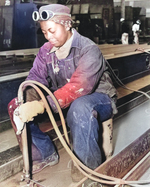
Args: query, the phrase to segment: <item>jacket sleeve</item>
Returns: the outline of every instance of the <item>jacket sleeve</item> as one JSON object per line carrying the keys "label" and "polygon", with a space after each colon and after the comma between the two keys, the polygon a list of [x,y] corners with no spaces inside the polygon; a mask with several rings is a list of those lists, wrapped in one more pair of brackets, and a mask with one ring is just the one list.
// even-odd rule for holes
{"label": "jacket sleeve", "polygon": [[61,108],[65,108],[69,106],[74,100],[82,96],[92,93],[95,89],[105,69],[105,61],[102,54],[97,45],[93,44],[95,45],[90,45],[81,50],[81,57],[79,60],[78,65],[69,82],[61,88],[54,92],[54,94],[59,103],[61,107]]}
{"label": "jacket sleeve", "polygon": [[45,85],[46,86],[48,86],[47,75],[48,77],[47,73],[47,69],[45,57],[46,52],[44,51],[43,47],[41,48],[40,49],[34,61],[33,66],[30,71],[28,77],[27,76],[26,80],[34,80],[39,82]]}

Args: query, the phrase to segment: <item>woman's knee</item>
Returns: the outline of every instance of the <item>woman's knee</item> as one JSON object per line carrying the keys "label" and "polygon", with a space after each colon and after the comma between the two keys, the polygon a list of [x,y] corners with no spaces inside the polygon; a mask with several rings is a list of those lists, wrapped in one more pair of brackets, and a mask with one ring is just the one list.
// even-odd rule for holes
{"label": "woman's knee", "polygon": [[81,97],[77,99],[71,104],[71,105],[68,112],[69,114],[73,114],[75,112],[79,114],[83,114],[84,112],[88,112],[90,109],[91,108],[89,103],[88,102],[85,98],[86,97]]}
{"label": "woman's knee", "polygon": [[[89,102],[85,99],[84,98],[80,98],[76,100],[71,104],[71,105],[69,109],[67,114],[67,118],[66,118],[68,126],[72,129],[72,128],[77,130],[77,129],[82,127],[83,126],[88,126],[89,125],[89,121],[93,119],[93,117],[96,117],[93,114],[93,109]],[[87,128],[89,127],[85,127]]]}

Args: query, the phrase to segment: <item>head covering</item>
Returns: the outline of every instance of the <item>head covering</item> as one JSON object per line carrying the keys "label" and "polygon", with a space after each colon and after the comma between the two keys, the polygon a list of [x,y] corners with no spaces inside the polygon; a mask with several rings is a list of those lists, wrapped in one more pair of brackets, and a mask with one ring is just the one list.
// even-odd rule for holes
{"label": "head covering", "polygon": [[64,14],[62,13],[69,14],[70,14],[70,10],[67,6],[59,4],[48,4],[50,5],[41,6],[39,9],[39,13],[46,10],[51,11],[55,13],[61,13]]}
{"label": "head covering", "polygon": [[122,18],[121,17],[120,22],[122,22],[126,19]]}
{"label": "head covering", "polygon": [[136,21],[137,24],[141,24],[141,21],[139,20]]}
{"label": "head covering", "polygon": [[48,11],[48,12],[50,11],[54,13],[54,16],[48,20],[51,20],[57,23],[67,26],[71,27],[73,22],[73,20],[71,18],[70,10],[67,6],[59,4],[51,4],[49,5],[41,6],[39,10],[39,14],[40,14],[44,11]]}

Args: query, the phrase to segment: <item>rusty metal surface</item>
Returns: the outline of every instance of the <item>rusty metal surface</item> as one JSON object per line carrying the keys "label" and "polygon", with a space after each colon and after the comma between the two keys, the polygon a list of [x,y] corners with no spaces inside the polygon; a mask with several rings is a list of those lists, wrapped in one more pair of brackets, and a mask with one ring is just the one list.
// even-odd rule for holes
{"label": "rusty metal surface", "polygon": [[128,177],[126,177],[126,180],[131,180],[129,181],[135,180],[139,180],[150,167],[150,154],[147,154],[144,158],[142,162],[140,163],[138,167],[136,167],[135,171],[128,175]]}
{"label": "rusty metal surface", "polygon": [[[110,159],[109,159],[106,161],[96,169],[97,172],[105,175],[114,177],[118,178],[122,178],[136,165],[141,161],[148,152],[149,154],[150,148],[150,129],[143,134],[128,146],[115,156]],[[140,178],[143,174],[144,171],[146,171],[150,164],[150,158],[148,157],[145,161],[137,170],[137,171],[130,176],[129,180],[136,180]],[[103,184],[103,187],[112,187],[112,185],[107,185]],[[141,168],[145,170],[141,171],[140,170]],[[138,176],[136,175],[138,172]],[[84,182],[86,179],[85,177],[85,179]]]}
{"label": "rusty metal surface", "polygon": [[105,162],[98,168],[98,172],[110,176],[121,178],[127,173],[150,151],[150,129],[143,134],[143,135],[138,138],[132,143],[123,150],[118,154],[111,159]]}

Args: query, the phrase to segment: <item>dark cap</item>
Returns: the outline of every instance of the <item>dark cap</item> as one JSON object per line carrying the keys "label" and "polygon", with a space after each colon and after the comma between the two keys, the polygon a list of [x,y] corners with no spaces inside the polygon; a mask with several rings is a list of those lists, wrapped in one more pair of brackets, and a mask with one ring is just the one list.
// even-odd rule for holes
{"label": "dark cap", "polygon": [[49,5],[41,6],[39,10],[39,13],[46,10],[49,11],[51,11],[55,13],[59,13],[64,14],[62,13],[67,14],[69,15],[70,13],[70,9],[66,6],[59,4],[51,4]]}

